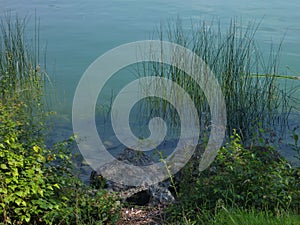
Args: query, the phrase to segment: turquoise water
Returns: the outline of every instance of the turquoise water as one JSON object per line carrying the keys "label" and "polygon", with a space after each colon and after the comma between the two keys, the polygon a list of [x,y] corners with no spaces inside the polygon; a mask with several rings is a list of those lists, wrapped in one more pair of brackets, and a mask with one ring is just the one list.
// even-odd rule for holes
{"label": "turquoise water", "polygon": [[[28,26],[29,30],[33,32],[35,12],[40,22],[40,44],[42,48],[47,47],[47,71],[54,80],[57,88],[59,101],[55,104],[55,108],[66,122],[70,122],[72,101],[76,87],[80,78],[89,65],[98,57],[114,47],[129,42],[148,39],[160,23],[164,23],[179,16],[187,25],[190,20],[220,20],[222,28],[230,24],[230,19],[235,18],[243,21],[246,25],[248,21],[261,22],[256,39],[263,50],[272,43],[278,46],[283,39],[280,73],[287,74],[300,75],[300,4],[298,0],[283,1],[279,0],[268,0],[264,1],[258,0],[249,1],[243,0],[233,0],[229,1],[217,0],[204,1],[196,0],[183,1],[179,0],[151,0],[109,0],[72,1],[62,0],[28,0],[24,1],[12,0],[0,0],[0,14],[10,11],[21,16],[26,16],[30,18]],[[287,87],[291,88],[300,85],[300,81],[287,81]],[[294,125],[299,125],[299,120],[293,118]],[[293,95],[300,98],[300,90]],[[286,66],[290,67],[296,74],[287,70]],[[66,129],[64,134],[68,135],[70,130]],[[42,67],[46,66],[41,61]]]}
{"label": "turquoise water", "polygon": [[80,1],[76,0],[70,1],[47,0],[43,1],[33,0],[20,1],[16,0],[0,0],[1,14],[8,9],[21,16],[27,15],[31,18],[29,25],[33,24],[35,11],[40,21],[40,41],[42,47],[47,45],[47,69],[50,75],[55,76],[56,84],[60,91],[60,102],[59,111],[70,114],[71,103],[77,83],[85,70],[96,58],[112,48],[125,43],[139,40],[148,39],[155,28],[159,26],[160,22],[166,22],[179,16],[187,22],[192,19],[202,19],[206,20],[219,19],[225,28],[232,18],[242,19],[246,23],[250,21],[262,22],[255,38],[262,47],[267,47],[271,42],[278,45],[283,38],[283,49],[281,57],[281,72],[286,73],[286,64],[300,75],[300,4],[298,0],[285,1],[279,0],[259,1],[233,0],[225,2],[221,0],[202,1],[196,0],[187,1],[175,0],[153,1],[145,0],[141,1],[135,0],[114,0],[110,1],[100,0]]}

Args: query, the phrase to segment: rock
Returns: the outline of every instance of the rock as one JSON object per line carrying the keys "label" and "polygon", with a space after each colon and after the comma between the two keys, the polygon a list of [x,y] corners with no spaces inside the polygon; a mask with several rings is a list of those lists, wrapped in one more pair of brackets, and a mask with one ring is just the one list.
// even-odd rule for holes
{"label": "rock", "polygon": [[118,156],[117,159],[120,161],[137,166],[146,166],[152,164],[153,164],[153,160],[147,155],[141,151],[136,151],[129,148],[125,148]]}
{"label": "rock", "polygon": [[[144,152],[140,152],[127,148],[126,147],[117,157],[116,163],[110,163],[97,171],[92,171],[90,179],[90,184],[95,188],[99,188],[103,187],[111,192],[117,192],[119,197],[125,201],[131,204],[138,205],[157,205],[161,203],[167,203],[172,202],[175,200],[172,194],[168,189],[170,185],[168,181],[162,182],[152,185],[148,185],[150,182],[147,177],[143,180],[142,185],[136,186],[129,186],[122,184],[111,181],[113,180],[105,179],[101,174],[104,168],[106,175],[111,172],[112,176],[119,171],[114,171],[121,166],[117,163],[120,162],[137,166],[141,168],[144,166],[150,165],[154,163],[150,156],[146,155]],[[134,175],[133,173],[130,179],[134,179]],[[118,165],[118,167],[115,166]]]}
{"label": "rock", "polygon": [[151,201],[149,203],[154,206],[157,205],[159,205],[161,203],[170,203],[175,201],[175,199],[174,197],[167,187],[162,186],[158,185],[153,185],[149,187],[149,192],[151,197]]}

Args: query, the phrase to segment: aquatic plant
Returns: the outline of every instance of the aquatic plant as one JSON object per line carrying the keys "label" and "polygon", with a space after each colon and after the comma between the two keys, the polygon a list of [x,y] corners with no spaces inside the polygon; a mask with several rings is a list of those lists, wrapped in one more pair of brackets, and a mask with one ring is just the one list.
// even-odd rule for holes
{"label": "aquatic plant", "polygon": [[[237,129],[244,141],[249,140],[257,130],[259,126],[275,131],[279,128],[284,129],[290,108],[288,91],[280,88],[278,82],[278,74],[279,56],[281,44],[276,48],[272,44],[266,55],[266,50],[259,49],[255,41],[255,36],[260,24],[250,23],[246,26],[233,19],[228,28],[221,27],[220,23],[194,22],[188,27],[184,25],[179,18],[176,22],[172,21],[165,26],[161,25],[160,29],[154,34],[154,38],[158,38],[162,41],[169,41],[185,47],[191,50],[200,57],[208,65],[215,75],[221,87],[225,99],[227,111],[227,130],[229,135],[233,129]],[[145,62],[137,69],[139,77],[148,76],[158,76],[170,79],[180,85],[189,95],[194,102],[198,111],[201,127],[209,131],[210,123],[210,108],[203,91],[192,79],[179,69],[173,66],[168,65],[163,62]],[[154,99],[148,98],[141,108],[143,116],[146,114],[150,117],[157,115],[172,121],[172,127],[176,128],[180,123],[176,114],[170,105],[165,101],[158,98]],[[151,84],[150,83],[141,88],[146,91],[148,85],[156,85],[157,90],[162,88],[161,83]]]}
{"label": "aquatic plant", "polygon": [[30,119],[28,128],[35,124],[34,120],[40,119],[39,112],[45,105],[42,99],[42,93],[47,85],[47,74],[41,70],[39,60],[41,60],[39,42],[38,25],[36,21],[35,28],[35,32],[31,40],[26,38],[26,28],[27,18],[21,19],[17,15],[14,19],[11,14],[8,14],[0,19],[0,97],[0,101],[4,104],[8,102],[17,102],[21,101],[24,105],[24,113],[28,113]]}

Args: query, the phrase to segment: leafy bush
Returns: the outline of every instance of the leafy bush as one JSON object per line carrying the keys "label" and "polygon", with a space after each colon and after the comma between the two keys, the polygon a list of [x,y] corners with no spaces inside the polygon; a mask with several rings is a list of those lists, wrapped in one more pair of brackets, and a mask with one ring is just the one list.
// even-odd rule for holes
{"label": "leafy bush", "polygon": [[84,184],[74,175],[75,173],[73,167],[73,156],[70,152],[70,150],[74,144],[74,137],[60,143],[56,143],[53,150],[49,151],[46,157],[48,162],[45,168],[49,180],[52,183],[59,182],[60,188],[55,195],[55,199],[60,202],[60,206],[58,210],[54,210],[48,213],[44,218],[47,223],[52,224],[63,224],[61,225],[74,224],[78,225],[81,224],[113,224],[118,219],[121,205],[117,197],[113,193],[109,193],[105,190],[102,189],[96,190]]}
{"label": "leafy bush", "polygon": [[179,199],[179,207],[175,206],[171,207],[171,214],[176,217],[185,213],[201,211],[203,209],[214,210],[220,200],[224,202],[226,206],[237,208],[267,210],[275,213],[284,210],[298,210],[300,206],[300,200],[299,175],[300,169],[291,167],[287,161],[277,153],[277,151],[268,146],[246,148],[242,146],[241,138],[235,131],[230,142],[226,146],[219,150],[217,157],[210,167],[210,168],[203,172],[195,179],[193,185],[190,178],[188,183],[181,183]]}
{"label": "leafy bush", "polygon": [[77,224],[107,224],[112,223],[118,218],[120,205],[115,196],[102,190],[95,192],[89,187],[85,186],[74,174],[73,170],[71,149],[74,142],[73,137],[50,148],[46,146],[44,139],[45,123],[47,115],[44,105],[44,87],[48,84],[45,80],[46,73],[38,71],[36,60],[38,60],[34,53],[40,50],[31,51],[24,35],[26,21],[17,19],[13,22],[9,16],[4,20],[0,21],[0,139],[0,220],[0,224]]}
{"label": "leafy bush", "polygon": [[59,210],[53,211],[46,216],[46,221],[50,224],[75,224],[80,225],[91,224],[114,224],[119,218],[119,213],[121,205],[119,201],[116,201],[116,197],[103,190],[98,190],[94,192],[87,187],[83,185],[81,185],[68,190],[67,191],[67,200],[65,195],[63,195],[64,199],[63,207]]}
{"label": "leafy bush", "polygon": [[0,194],[1,198],[0,207],[0,211],[1,217],[6,224],[20,224],[23,222],[35,221],[46,212],[58,207],[58,203],[53,200],[54,191],[52,184],[47,181],[47,178],[44,173],[43,165],[45,162],[43,147],[40,142],[33,139],[28,141],[26,144],[20,141],[26,132],[23,128],[25,120],[22,118],[17,118],[18,115],[22,115],[22,104],[9,106],[5,106],[0,103],[0,165],[1,169],[0,178]]}
{"label": "leafy bush", "polygon": [[45,148],[42,139],[33,136],[25,141],[22,137],[26,135],[26,116],[23,114],[22,103],[16,105],[6,106],[0,102],[0,200],[0,219],[6,224],[91,224],[108,223],[117,220],[120,204],[117,200],[117,198],[103,190],[95,192],[91,189],[83,185],[80,180],[75,177],[72,172],[72,156],[70,153],[70,147],[73,142],[72,138],[56,145],[55,148],[50,151]]}

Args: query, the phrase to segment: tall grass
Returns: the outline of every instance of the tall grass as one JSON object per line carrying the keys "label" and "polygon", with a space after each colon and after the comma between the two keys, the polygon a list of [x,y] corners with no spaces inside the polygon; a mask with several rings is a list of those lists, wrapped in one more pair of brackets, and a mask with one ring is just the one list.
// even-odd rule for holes
{"label": "tall grass", "polygon": [[46,82],[45,77],[47,77],[45,72],[43,72],[39,65],[40,55],[39,45],[38,26],[36,21],[34,34],[29,39],[25,36],[26,30],[27,18],[21,19],[18,16],[14,17],[10,13],[0,19],[0,96],[0,101],[4,104],[8,104],[14,102],[21,102],[24,106],[24,113],[28,113],[28,118],[32,118],[28,122],[29,128],[40,119],[40,112],[43,106],[42,101],[42,95]]}
{"label": "tall grass", "polygon": [[[211,23],[202,22],[198,23],[192,22],[189,28],[183,25],[181,20],[169,22],[166,26],[161,25],[160,29],[154,34],[154,38],[179,44],[191,50],[203,59],[213,72],[221,87],[225,99],[227,111],[227,130],[229,134],[233,129],[237,129],[245,141],[250,139],[259,128],[267,128],[273,131],[284,128],[290,108],[287,92],[279,88],[279,84],[277,83],[279,59],[281,45],[275,48],[272,44],[268,51],[259,49],[255,41],[255,35],[258,30],[259,25],[252,23],[245,26],[232,19],[229,26],[225,29],[218,23],[211,22]],[[175,67],[161,63],[144,63],[138,70],[139,76],[145,76],[154,75],[164,77],[172,80],[176,82],[187,91],[194,102],[198,110],[199,118],[202,128],[210,127],[210,108],[203,92],[193,80],[182,71]],[[156,99],[155,101],[148,101],[143,105],[144,114],[148,114],[152,117],[153,112],[158,113],[163,117],[172,119],[174,127],[178,126],[178,120],[175,113],[165,101]],[[163,88],[160,83],[148,85],[156,85],[157,90]],[[143,89],[147,92],[147,86]]]}

